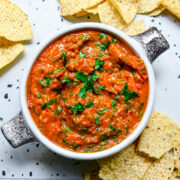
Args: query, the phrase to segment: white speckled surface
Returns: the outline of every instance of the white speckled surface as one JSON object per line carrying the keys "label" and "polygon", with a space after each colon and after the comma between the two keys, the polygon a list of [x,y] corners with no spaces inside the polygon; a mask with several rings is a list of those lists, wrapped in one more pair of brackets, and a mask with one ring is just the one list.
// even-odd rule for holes
{"label": "white speckled surface", "polygon": [[[28,16],[33,28],[34,38],[31,43],[27,44],[24,54],[15,62],[2,71],[0,71],[0,126],[17,114],[20,109],[19,88],[20,81],[26,66],[28,60],[30,59],[34,49],[45,39],[48,34],[54,31],[59,31],[64,27],[72,23],[68,20],[62,19],[59,14],[59,4],[58,0],[10,0],[23,9]],[[76,179],[78,180],[83,179],[83,174],[86,170],[90,170],[98,167],[94,161],[77,161],[64,158],[56,155],[45,148],[42,144],[36,143],[25,145],[17,149],[12,149],[1,133],[0,134],[0,179],[6,178],[23,179],[31,178],[38,179],[66,179],[70,180]],[[155,26],[160,30],[170,43],[170,50],[159,57],[153,64],[153,68],[155,72],[157,86],[156,93],[155,109],[166,114],[171,117],[180,125],[180,109],[179,111],[180,103],[180,22],[172,16],[166,12],[163,16],[155,18],[144,16],[138,16],[137,19],[145,19],[147,27]],[[84,18],[74,19],[76,22],[98,20],[97,16],[89,17],[85,16]]]}

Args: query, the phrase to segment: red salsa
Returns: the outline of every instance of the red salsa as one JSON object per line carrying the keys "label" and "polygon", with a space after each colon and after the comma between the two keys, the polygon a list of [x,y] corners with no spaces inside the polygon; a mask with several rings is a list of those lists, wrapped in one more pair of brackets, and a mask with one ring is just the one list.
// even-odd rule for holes
{"label": "red salsa", "polygon": [[102,151],[122,142],[127,136],[133,132],[141,120],[147,105],[149,91],[148,74],[144,63],[133,50],[122,41],[106,33],[94,30],[86,30],[75,32],[61,37],[49,45],[42,51],[33,65],[28,78],[27,85],[27,99],[28,107],[32,117],[42,134],[48,138],[52,142],[65,149],[77,152],[93,152]]}

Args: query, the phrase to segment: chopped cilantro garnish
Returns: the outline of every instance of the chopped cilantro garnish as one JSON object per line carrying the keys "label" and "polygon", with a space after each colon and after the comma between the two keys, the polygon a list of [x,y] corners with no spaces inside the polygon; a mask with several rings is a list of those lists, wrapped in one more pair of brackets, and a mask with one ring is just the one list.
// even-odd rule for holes
{"label": "chopped cilantro garnish", "polygon": [[104,45],[102,44],[98,41],[97,43],[96,41],[96,45],[100,47],[101,51],[105,51],[106,48],[108,48],[108,44]]}
{"label": "chopped cilantro garnish", "polygon": [[71,111],[72,110],[74,115],[75,115],[79,112],[81,112],[85,109],[84,104],[83,106],[80,102],[71,107]]}
{"label": "chopped cilantro garnish", "polygon": [[97,56],[102,57],[102,53],[98,53]]}
{"label": "chopped cilantro garnish", "polygon": [[100,124],[99,120],[100,116],[96,116],[95,119],[95,121],[96,125],[100,125]]}
{"label": "chopped cilantro garnish", "polygon": [[65,63],[63,63],[65,67],[66,63],[66,53],[64,52],[62,52],[62,58],[64,62]]}
{"label": "chopped cilantro garnish", "polygon": [[78,79],[83,82],[85,82],[88,78],[89,77],[85,75],[84,72],[83,72],[79,70],[78,71],[76,77]]}
{"label": "chopped cilantro garnish", "polygon": [[45,87],[45,86],[49,87],[50,83],[50,77],[48,76],[49,77],[44,76],[43,75],[44,81],[40,80],[38,82],[41,86]]}
{"label": "chopped cilantro garnish", "polygon": [[139,96],[135,91],[131,92],[130,91],[128,88],[128,86],[127,82],[126,82],[121,92],[122,95],[124,95],[124,100],[127,101],[132,98],[139,97]]}
{"label": "chopped cilantro garnish", "polygon": [[64,97],[63,100],[65,103],[67,101]]}
{"label": "chopped cilantro garnish", "polygon": [[68,127],[64,128],[69,132],[71,133],[73,131]]}
{"label": "chopped cilantro garnish", "polygon": [[93,72],[90,76],[92,80],[93,81],[97,81],[97,80],[99,76],[100,75],[98,75],[94,73]]}
{"label": "chopped cilantro garnish", "polygon": [[115,105],[116,107],[117,103],[115,100],[112,100],[112,106],[114,113],[116,110]]}
{"label": "chopped cilantro garnish", "polygon": [[88,129],[86,127],[82,127],[81,130],[82,131],[86,131]]}
{"label": "chopped cilantro garnish", "polygon": [[102,147],[99,148],[100,151],[104,151],[104,148]]}
{"label": "chopped cilantro garnish", "polygon": [[128,108],[129,107],[125,106],[125,111],[128,112]]}
{"label": "chopped cilantro garnish", "polygon": [[138,115],[141,116],[142,114],[142,109],[144,105],[144,103],[141,103],[140,107],[139,108]]}
{"label": "chopped cilantro garnish", "polygon": [[116,38],[112,38],[112,41],[115,43],[117,43],[117,39]]}
{"label": "chopped cilantro garnish", "polygon": [[126,125],[125,128],[126,133],[128,134],[129,129],[130,127]]}
{"label": "chopped cilantro garnish", "polygon": [[58,59],[56,56],[53,61],[54,62],[56,62]]}
{"label": "chopped cilantro garnish", "polygon": [[109,125],[110,130],[113,131],[115,130],[113,126],[111,125]]}
{"label": "chopped cilantro garnish", "polygon": [[58,114],[60,114],[62,112],[62,108],[63,107],[59,106],[55,113]]}
{"label": "chopped cilantro garnish", "polygon": [[86,94],[86,89],[85,88],[81,88],[78,94],[79,97],[84,98],[85,98]]}
{"label": "chopped cilantro garnish", "polygon": [[94,106],[94,103],[92,102],[89,103],[85,106],[88,108]]}
{"label": "chopped cilantro garnish", "polygon": [[84,53],[80,52],[79,55],[80,59],[81,58],[85,57],[87,53]]}
{"label": "chopped cilantro garnish", "polygon": [[39,93],[37,93],[37,97],[40,98],[41,96],[41,94]]}
{"label": "chopped cilantro garnish", "polygon": [[104,61],[100,61],[100,60],[101,59],[97,58],[95,60],[95,70],[97,70],[101,72],[104,71],[103,67],[104,63]]}
{"label": "chopped cilantro garnish", "polygon": [[99,36],[99,39],[102,39],[104,36],[106,39],[106,35],[103,33],[102,32]]}
{"label": "chopped cilantro garnish", "polygon": [[97,110],[97,113],[101,116],[102,115],[110,109],[108,108],[101,110]]}
{"label": "chopped cilantro garnish", "polygon": [[105,88],[105,86],[103,85],[99,85],[99,89],[104,90]]}
{"label": "chopped cilantro garnish", "polygon": [[63,139],[63,143],[66,143],[66,139],[64,137]]}
{"label": "chopped cilantro garnish", "polygon": [[61,83],[65,83],[72,84],[71,80],[67,77],[63,77],[63,81],[62,79]]}
{"label": "chopped cilantro garnish", "polygon": [[73,148],[71,149],[75,150],[81,145],[78,144],[71,147]]}
{"label": "chopped cilantro garnish", "polygon": [[51,99],[48,103],[42,104],[41,110],[42,108],[42,110],[46,108],[46,107],[50,109],[50,105],[52,105],[55,101],[56,103],[56,99]]}
{"label": "chopped cilantro garnish", "polygon": [[115,98],[115,100],[118,100],[120,96],[119,94],[119,92]]}
{"label": "chopped cilantro garnish", "polygon": [[63,67],[62,69],[58,69],[54,71],[55,76],[56,75],[65,70],[64,69]]}

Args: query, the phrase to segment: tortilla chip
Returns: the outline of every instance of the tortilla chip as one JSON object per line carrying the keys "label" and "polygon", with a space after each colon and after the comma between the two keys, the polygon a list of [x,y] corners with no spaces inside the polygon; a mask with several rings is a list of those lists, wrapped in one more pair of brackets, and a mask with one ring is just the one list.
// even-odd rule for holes
{"label": "tortilla chip", "polygon": [[61,12],[61,16],[69,16],[77,14],[80,12],[92,7],[95,6],[103,1],[104,0],[60,0]]}
{"label": "tortilla chip", "polygon": [[162,158],[155,161],[150,167],[146,173],[143,179],[144,180],[166,180],[171,178],[172,176],[172,175],[174,168],[174,164],[173,157],[168,153],[166,153]]}
{"label": "tortilla chip", "polygon": [[94,14],[98,14],[98,7],[100,6],[97,6],[90,8],[86,10],[88,13]]}
{"label": "tortilla chip", "polygon": [[142,179],[147,170],[152,163],[152,161],[139,155],[135,150],[135,144],[131,144],[131,145],[114,156],[109,158],[97,160],[100,166],[99,177],[103,179],[104,180],[110,180],[114,179],[119,180],[131,180],[129,179],[137,180]]}
{"label": "tortilla chip", "polygon": [[30,23],[29,23],[28,19],[23,11],[18,7],[12,3],[7,0],[1,0],[0,3],[0,36],[12,41],[19,41],[28,40],[32,39],[33,35]]}
{"label": "tortilla chip", "polygon": [[125,22],[128,24],[133,20],[137,12],[137,0],[110,0],[111,2],[114,6],[119,12]]}
{"label": "tortilla chip", "polygon": [[85,180],[100,180],[99,176],[98,178],[98,173],[100,172],[96,171],[94,172],[89,172],[85,173]]}
{"label": "tortilla chip", "polygon": [[136,35],[141,33],[145,31],[146,30],[146,26],[144,20],[138,20],[136,21],[131,23],[130,25],[125,28],[124,27],[124,32],[129,35]]}
{"label": "tortilla chip", "polygon": [[154,111],[147,126],[146,127],[140,137],[137,149],[138,151],[143,153],[150,157],[159,159],[162,156],[171,149],[172,149],[172,144],[176,135],[176,134],[178,131],[178,127],[176,123],[175,123],[168,117],[155,111]]}
{"label": "tortilla chip", "polygon": [[164,7],[168,9],[168,10],[179,18],[180,18],[180,0],[162,0],[161,3]]}
{"label": "tortilla chip", "polygon": [[13,61],[23,52],[24,48],[24,46],[23,45],[19,43],[11,42],[3,38],[0,38],[0,58],[1,56],[0,61],[0,69],[2,68]]}
{"label": "tortilla chip", "polygon": [[108,25],[112,26],[121,30],[126,26],[126,24],[123,20],[116,8],[113,6],[111,2],[107,1],[106,1],[100,5],[99,6],[98,11],[100,19],[101,22]]}
{"label": "tortilla chip", "polygon": [[161,14],[165,9],[161,4],[160,6],[149,13],[150,16],[157,16]]}
{"label": "tortilla chip", "polygon": [[159,4],[160,6],[160,1],[162,0],[139,0],[137,4],[138,8],[138,13],[145,13],[150,12],[157,8],[158,8]]}
{"label": "tortilla chip", "polygon": [[175,139],[173,143],[174,158],[175,167],[177,175],[178,176],[180,176],[180,129],[176,135]]}

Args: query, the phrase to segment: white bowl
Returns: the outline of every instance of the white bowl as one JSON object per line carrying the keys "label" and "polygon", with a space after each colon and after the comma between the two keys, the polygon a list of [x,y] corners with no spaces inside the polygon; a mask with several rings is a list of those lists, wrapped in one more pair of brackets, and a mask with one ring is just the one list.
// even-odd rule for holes
{"label": "white bowl", "polygon": [[[68,27],[53,35],[49,35],[49,37],[38,47],[36,51],[32,53],[32,57],[30,62],[28,64],[25,72],[23,76],[21,87],[21,99],[22,111],[26,122],[32,132],[36,138],[48,148],[54,152],[60,155],[70,158],[82,160],[90,160],[103,158],[114,154],[122,150],[132,143],[141,133],[145,127],[150,117],[153,107],[155,95],[155,79],[153,70],[144,50],[139,42],[120,31],[110,26],[99,23],[81,23],[73,25]],[[52,142],[47,138],[43,135],[37,127],[31,116],[27,106],[26,91],[26,85],[29,73],[33,64],[42,50],[50,43],[57,38],[66,34],[76,31],[82,30],[84,29],[95,29],[106,32],[115,36],[126,42],[140,57],[144,62],[146,66],[148,74],[149,80],[149,96],[147,106],[145,112],[141,121],[138,126],[133,133],[128,136],[125,140],[111,148],[100,152],[88,153],[83,153],[73,152],[62,148]]]}

